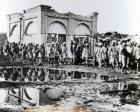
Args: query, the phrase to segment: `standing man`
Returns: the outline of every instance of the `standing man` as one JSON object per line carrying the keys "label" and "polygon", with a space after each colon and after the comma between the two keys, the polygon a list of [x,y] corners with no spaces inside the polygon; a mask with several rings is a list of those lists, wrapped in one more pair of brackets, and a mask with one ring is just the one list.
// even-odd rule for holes
{"label": "standing man", "polygon": [[66,63],[67,55],[67,48],[66,43],[63,43],[62,48],[62,54],[63,62]]}
{"label": "standing man", "polygon": [[103,62],[104,67],[107,67],[107,60],[108,48],[106,43],[105,42],[102,48],[102,52]]}
{"label": "standing man", "polygon": [[88,57],[89,53],[89,44],[87,42],[86,44],[83,48],[82,55],[82,60],[83,58],[86,63],[87,66],[88,63],[88,59],[89,55]]}
{"label": "standing man", "polygon": [[130,69],[132,69],[133,63],[133,49],[134,51],[132,44],[133,43],[128,43],[128,46],[126,48],[128,52],[129,56],[128,54],[128,62],[127,62],[129,70]]}
{"label": "standing man", "polygon": [[122,66],[121,73],[126,73],[127,59],[128,52],[126,48],[126,45],[125,42],[122,46],[121,54],[122,56]]}
{"label": "standing man", "polygon": [[72,56],[72,63],[74,64],[75,63],[75,59],[76,55],[75,56],[76,52],[77,44],[74,40],[71,40],[71,47],[70,48]]}
{"label": "standing man", "polygon": [[112,44],[109,49],[110,61],[110,65],[111,63],[112,68],[115,68],[115,65],[119,66],[116,64],[118,64],[117,61],[117,53],[116,42],[113,41]]}
{"label": "standing man", "polygon": [[138,74],[140,71],[140,44],[137,44],[136,54],[136,58],[137,68]]}
{"label": "standing man", "polygon": [[100,68],[102,65],[102,43],[98,43],[97,47],[97,51],[95,51],[97,59],[98,65]]}
{"label": "standing man", "polygon": [[119,41],[117,47],[118,59],[118,69],[120,69],[122,65],[122,56],[121,52],[123,48],[122,47],[122,43],[123,42]]}

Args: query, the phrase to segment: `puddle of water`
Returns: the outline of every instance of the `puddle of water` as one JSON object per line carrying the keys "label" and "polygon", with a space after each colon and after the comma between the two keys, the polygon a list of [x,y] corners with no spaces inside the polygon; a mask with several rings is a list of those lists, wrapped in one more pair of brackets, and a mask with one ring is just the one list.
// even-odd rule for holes
{"label": "puddle of water", "polygon": [[22,82],[31,81],[35,82],[38,81],[42,81],[40,82],[51,80],[65,80],[70,78],[73,79],[80,79],[82,78],[95,79],[97,78],[97,74],[95,74],[88,72],[90,73],[84,72],[80,72],[76,71],[74,72],[72,71],[70,72],[62,70],[48,69],[38,68],[22,67],[24,68],[18,67],[11,67],[13,68],[8,67],[10,68],[5,68],[1,69],[1,74],[2,76],[0,80],[3,81],[3,79],[7,80],[18,81],[24,81]]}
{"label": "puddle of water", "polygon": [[[0,71],[0,83],[2,83],[2,81],[8,81],[4,82],[7,84],[7,89],[5,85],[4,87],[5,89],[1,89],[0,92],[0,103],[6,103],[6,101],[9,103],[18,105],[27,106],[45,106],[43,105],[68,104],[81,105],[85,104],[83,105],[89,106],[97,103],[97,105],[109,104],[110,105],[115,106],[128,104],[133,105],[138,105],[138,104],[140,97],[139,82],[138,78],[134,78],[134,79],[129,77],[124,80],[123,77],[111,76],[98,74],[90,72],[67,71],[63,70],[51,69],[40,68],[34,67],[8,67],[6,68],[1,68]],[[35,82],[49,82],[49,81],[53,82],[54,80],[54,83],[50,85],[39,85]],[[20,82],[18,88],[13,88],[17,85],[9,85],[8,86],[8,82]],[[35,87],[30,86],[27,82],[34,82],[34,86]],[[55,83],[55,82],[57,83],[57,88]],[[77,112],[77,108],[76,106],[76,111],[74,112]]]}

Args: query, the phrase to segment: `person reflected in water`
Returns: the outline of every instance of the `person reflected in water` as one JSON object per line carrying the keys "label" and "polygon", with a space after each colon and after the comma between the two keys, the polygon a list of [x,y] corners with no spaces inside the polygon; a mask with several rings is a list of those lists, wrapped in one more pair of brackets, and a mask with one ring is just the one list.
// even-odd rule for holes
{"label": "person reflected in water", "polygon": [[39,68],[38,73],[38,80],[42,82],[43,81],[45,81],[45,72],[43,68]]}

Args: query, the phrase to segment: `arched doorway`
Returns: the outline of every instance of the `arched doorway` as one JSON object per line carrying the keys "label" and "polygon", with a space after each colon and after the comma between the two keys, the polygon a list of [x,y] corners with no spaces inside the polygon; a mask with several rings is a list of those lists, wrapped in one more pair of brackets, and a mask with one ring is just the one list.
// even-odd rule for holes
{"label": "arched doorway", "polygon": [[82,36],[86,35],[89,35],[90,34],[90,30],[88,26],[89,25],[87,25],[83,23],[82,23],[78,25],[75,30],[75,35],[84,35]]}
{"label": "arched doorway", "polygon": [[66,42],[66,28],[64,24],[60,22],[56,21],[52,23],[51,23],[48,28],[47,33],[47,43],[55,43],[64,44],[62,43]]}
{"label": "arched doorway", "polygon": [[88,36],[89,34],[90,36],[90,30],[89,26],[83,23],[80,24],[76,27],[75,32],[74,38],[76,39],[78,43],[82,43],[85,39],[89,39]]}
{"label": "arched doorway", "polygon": [[[91,39],[89,37],[90,33],[90,29],[88,25],[84,23],[82,23],[76,26],[78,27],[75,28],[74,43],[78,43],[76,44],[76,48],[75,52],[76,50],[75,56],[76,54],[75,59],[74,65],[75,64],[82,64],[82,62],[86,59],[84,58],[83,57],[84,49],[87,49],[86,52],[88,51],[88,54],[91,54]],[[89,55],[88,56],[89,58]],[[87,64],[87,61],[86,62]]]}
{"label": "arched doorway", "polygon": [[48,27],[47,31],[47,35],[45,43],[47,44],[45,44],[46,48],[47,52],[48,50],[47,54],[49,57],[50,51],[53,51],[50,49],[52,49],[56,50],[56,48],[58,52],[60,47],[65,41],[66,43],[66,28],[64,24],[60,22],[56,21],[54,22],[52,22]]}

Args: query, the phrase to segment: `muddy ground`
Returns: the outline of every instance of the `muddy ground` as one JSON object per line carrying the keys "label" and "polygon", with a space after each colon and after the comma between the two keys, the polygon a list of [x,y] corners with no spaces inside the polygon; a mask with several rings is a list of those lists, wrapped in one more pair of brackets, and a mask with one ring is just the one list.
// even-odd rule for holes
{"label": "muddy ground", "polygon": [[[53,80],[45,82],[23,82],[1,81],[0,84],[1,90],[7,90],[10,88],[19,88],[32,87],[40,89],[41,88],[50,87],[55,88],[55,87],[63,89],[65,91],[61,98],[57,99],[59,100],[52,101],[47,104],[43,104],[34,106],[20,105],[16,104],[12,104],[9,102],[2,102],[0,105],[0,112],[139,112],[140,107],[139,106],[139,97],[137,94],[136,102],[127,102],[131,100],[132,99],[128,97],[130,96],[125,97],[125,100],[128,99],[125,103],[121,101],[122,99],[121,94],[124,93],[130,92],[135,93],[140,90],[140,79],[139,74],[127,73],[129,74],[121,74],[118,71],[106,68],[99,68],[80,66],[63,66],[56,68],[56,66],[44,66],[41,68],[45,68],[53,70],[61,70],[71,72],[78,72],[75,74],[81,74],[85,73],[82,77],[78,78],[74,78],[68,77],[64,80]],[[122,85],[125,84],[134,84],[137,86],[137,90],[130,90],[118,89],[120,84]],[[38,68],[38,65],[34,67]],[[94,74],[92,75],[89,74]]]}

